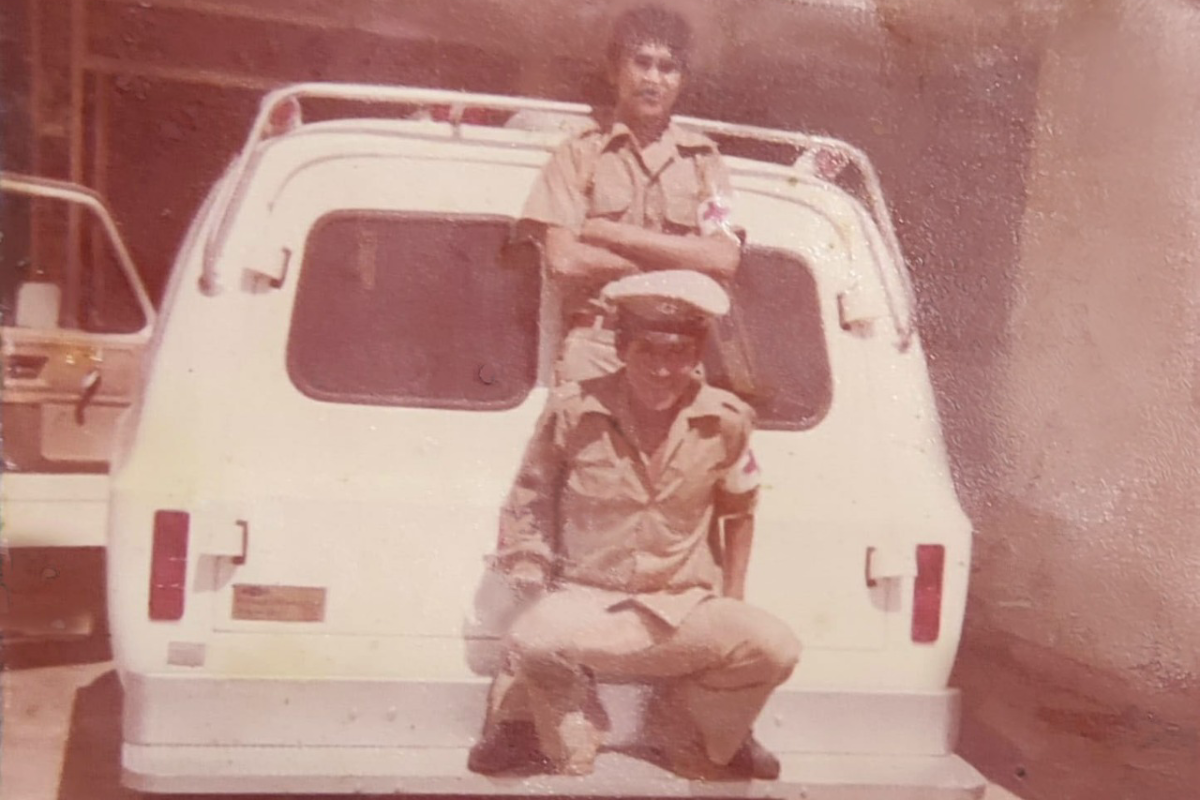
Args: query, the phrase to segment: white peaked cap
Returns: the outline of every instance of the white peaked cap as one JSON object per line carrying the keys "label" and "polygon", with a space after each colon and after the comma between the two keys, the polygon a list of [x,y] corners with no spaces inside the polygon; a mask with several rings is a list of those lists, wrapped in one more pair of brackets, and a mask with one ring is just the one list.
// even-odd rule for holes
{"label": "white peaked cap", "polygon": [[696,271],[688,270],[666,270],[641,273],[616,280],[605,286],[601,294],[603,298],[621,309],[646,319],[676,320],[681,322],[688,319],[705,319],[725,315],[730,309],[730,297],[717,281]]}

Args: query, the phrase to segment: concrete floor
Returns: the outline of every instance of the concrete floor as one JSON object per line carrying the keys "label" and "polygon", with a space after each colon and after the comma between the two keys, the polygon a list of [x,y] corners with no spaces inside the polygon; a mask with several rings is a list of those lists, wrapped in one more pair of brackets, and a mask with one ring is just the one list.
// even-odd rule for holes
{"label": "concrete floor", "polygon": [[951,682],[964,692],[964,711],[958,751],[988,778],[1002,783],[1029,800],[1195,800],[1200,779],[1195,708],[1182,699],[1173,709],[1150,710],[1143,695],[1113,687],[1094,688],[1087,667],[1079,667],[1075,684],[1049,680],[1047,671],[1037,671],[1007,658],[997,636],[977,637],[967,632]]}

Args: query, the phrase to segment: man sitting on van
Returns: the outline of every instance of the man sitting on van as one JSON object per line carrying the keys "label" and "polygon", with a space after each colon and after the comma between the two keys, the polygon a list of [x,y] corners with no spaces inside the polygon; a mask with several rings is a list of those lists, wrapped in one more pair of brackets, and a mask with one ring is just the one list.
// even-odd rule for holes
{"label": "man sitting on van", "polygon": [[607,50],[608,76],[616,95],[612,109],[598,114],[593,125],[565,141],[554,153],[532,188],[521,216],[523,223],[534,222],[550,275],[560,293],[565,335],[555,370],[555,382],[577,381],[615,371],[620,365],[615,352],[611,316],[596,301],[600,289],[611,280],[644,271],[691,268],[726,282],[732,279],[740,258],[740,232],[732,225],[730,178],[713,140],[672,124],[671,115],[682,88],[688,65],[691,31],[682,16],[657,6],[644,6],[624,13],[616,22]]}
{"label": "man sitting on van", "polygon": [[617,308],[616,350],[624,366],[618,372],[556,388],[539,422],[503,511],[496,566],[519,591],[536,597],[511,628],[506,643],[507,665],[493,684],[483,736],[470,755],[469,768],[487,774],[534,767],[562,774],[590,774],[607,724],[595,693],[595,680],[647,682],[655,687],[644,730],[645,739],[667,768],[692,779],[775,779],[780,763],[751,736],[752,725],[772,691],[790,675],[798,659],[799,644],[784,622],[742,601],[760,475],[751,451],[752,410],[734,395],[706,384],[696,371],[710,319],[728,312],[729,297],[716,281],[693,271],[660,271],[623,278],[607,286],[602,295]]}

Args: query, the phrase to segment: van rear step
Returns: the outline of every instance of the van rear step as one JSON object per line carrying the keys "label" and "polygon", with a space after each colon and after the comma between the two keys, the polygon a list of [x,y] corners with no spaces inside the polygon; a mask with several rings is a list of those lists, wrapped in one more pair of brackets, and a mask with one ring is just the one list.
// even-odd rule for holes
{"label": "van rear step", "polygon": [[791,800],[977,800],[985,795],[986,779],[958,756],[888,756],[783,754],[780,781],[698,782],[682,779],[649,763],[616,752],[601,753],[595,773],[587,777],[543,776],[496,778],[467,772],[465,748],[257,747],[144,746],[125,744],[123,784],[139,791],[165,793],[414,794],[418,795],[580,797],[728,797]]}

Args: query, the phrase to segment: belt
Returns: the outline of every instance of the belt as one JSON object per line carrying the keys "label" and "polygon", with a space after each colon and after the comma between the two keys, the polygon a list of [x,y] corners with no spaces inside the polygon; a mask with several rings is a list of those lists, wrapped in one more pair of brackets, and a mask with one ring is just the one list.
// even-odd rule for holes
{"label": "belt", "polygon": [[616,325],[615,320],[611,315],[600,312],[584,311],[571,314],[568,318],[569,328],[590,328],[611,330],[615,330]]}

